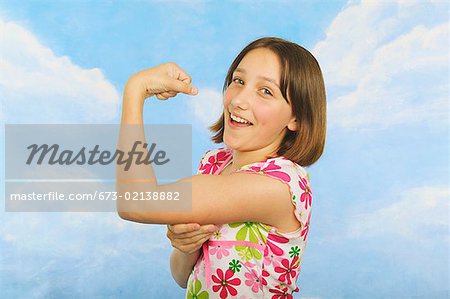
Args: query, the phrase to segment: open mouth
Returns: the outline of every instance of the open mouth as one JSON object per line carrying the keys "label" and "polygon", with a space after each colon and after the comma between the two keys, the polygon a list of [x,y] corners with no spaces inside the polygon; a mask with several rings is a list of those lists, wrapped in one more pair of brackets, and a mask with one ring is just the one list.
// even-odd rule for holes
{"label": "open mouth", "polygon": [[229,112],[229,121],[232,126],[237,127],[248,127],[253,125],[254,124],[247,120],[234,115]]}

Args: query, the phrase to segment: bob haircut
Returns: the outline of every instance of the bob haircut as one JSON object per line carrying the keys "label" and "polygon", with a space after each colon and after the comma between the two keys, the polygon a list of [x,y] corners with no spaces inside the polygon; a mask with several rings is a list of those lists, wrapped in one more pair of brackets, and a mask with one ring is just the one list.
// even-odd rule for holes
{"label": "bob haircut", "polygon": [[[226,76],[223,88],[224,93],[232,81],[233,73],[245,55],[253,49],[264,48],[271,50],[277,55],[281,66],[280,86],[283,97],[291,103],[291,107],[297,122],[297,131],[287,131],[277,151],[277,156],[282,156],[303,166],[310,166],[320,158],[324,150],[326,135],[326,95],[324,82],[321,70],[317,61],[309,51],[299,45],[280,38],[270,37],[263,37],[252,42],[239,53],[232,63]],[[211,139],[216,143],[222,143],[224,130],[224,114],[209,128],[214,134]]]}

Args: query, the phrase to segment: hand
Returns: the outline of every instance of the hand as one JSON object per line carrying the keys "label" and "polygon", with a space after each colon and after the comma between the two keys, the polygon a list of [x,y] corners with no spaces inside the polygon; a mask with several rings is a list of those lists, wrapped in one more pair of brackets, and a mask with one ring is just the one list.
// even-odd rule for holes
{"label": "hand", "polygon": [[160,100],[166,100],[169,98],[174,97],[180,92],[185,94],[192,95],[198,94],[198,90],[195,86],[191,85],[192,80],[190,76],[176,64],[172,62],[171,62],[140,71],[131,76],[127,82],[125,87],[126,91],[132,89],[134,93],[138,94],[142,100],[146,98],[155,95]]}
{"label": "hand", "polygon": [[218,229],[214,224],[200,226],[199,224],[195,223],[191,223],[189,224],[183,224],[167,225],[167,236],[171,242],[172,246],[177,249],[186,254],[191,254],[196,252],[202,247],[203,243],[207,241],[211,236]]}

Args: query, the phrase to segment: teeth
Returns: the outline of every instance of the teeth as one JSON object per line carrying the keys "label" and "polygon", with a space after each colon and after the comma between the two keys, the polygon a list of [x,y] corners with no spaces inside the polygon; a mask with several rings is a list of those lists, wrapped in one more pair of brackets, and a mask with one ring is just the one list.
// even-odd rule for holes
{"label": "teeth", "polygon": [[235,121],[240,123],[249,124],[249,122],[243,119],[233,115],[233,114],[230,113],[231,119],[233,119]]}

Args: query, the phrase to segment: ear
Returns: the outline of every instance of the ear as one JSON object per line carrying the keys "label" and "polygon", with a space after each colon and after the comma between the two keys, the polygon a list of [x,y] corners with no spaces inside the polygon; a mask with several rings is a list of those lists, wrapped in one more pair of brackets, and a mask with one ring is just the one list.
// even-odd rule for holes
{"label": "ear", "polygon": [[297,124],[297,120],[294,118],[292,118],[288,124],[287,127],[290,131],[297,131],[298,127]]}

